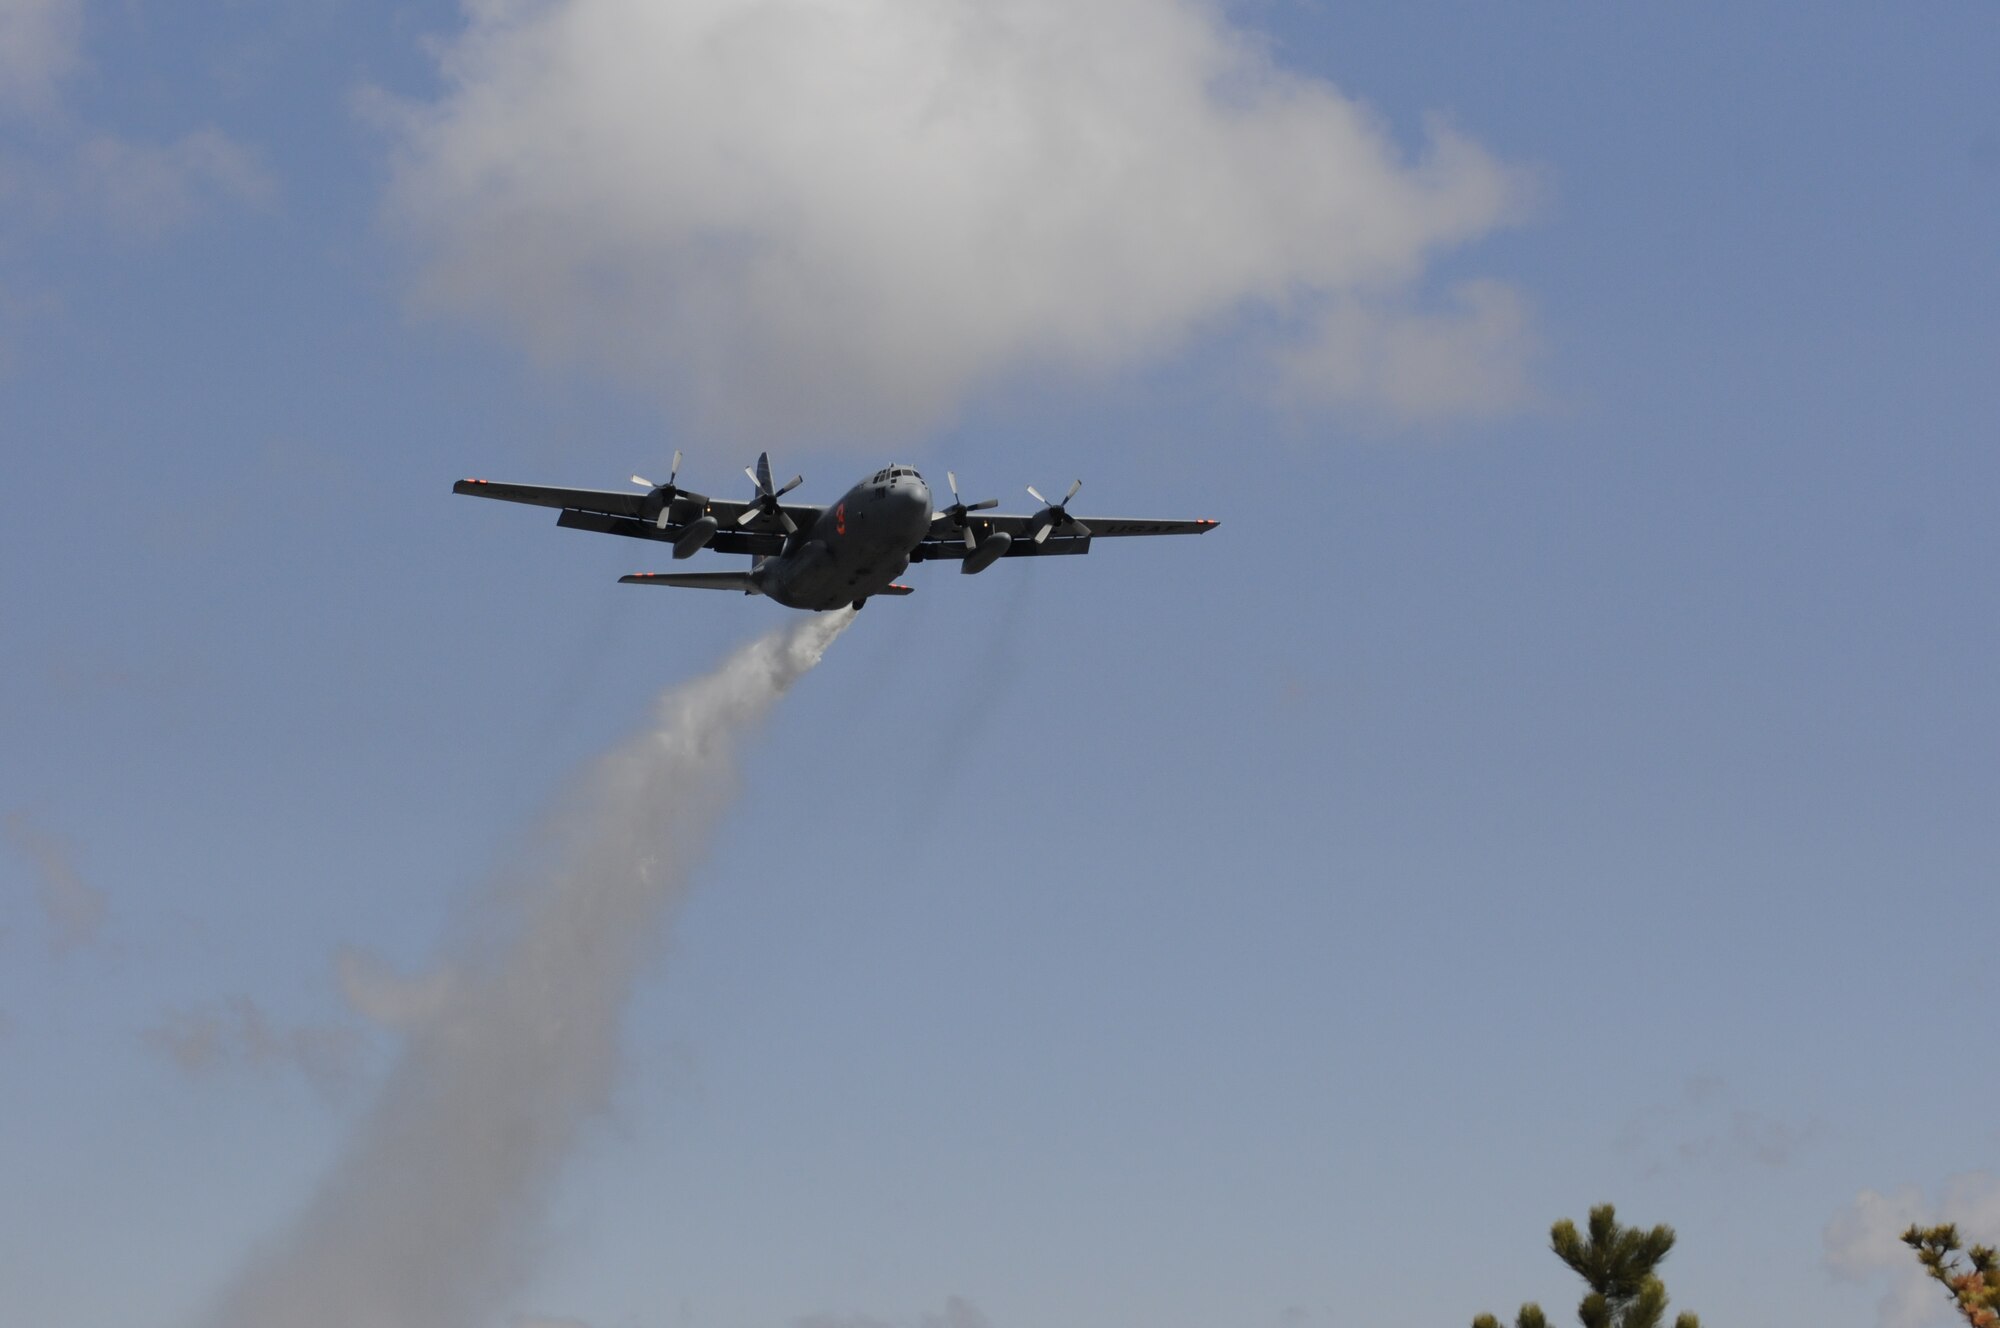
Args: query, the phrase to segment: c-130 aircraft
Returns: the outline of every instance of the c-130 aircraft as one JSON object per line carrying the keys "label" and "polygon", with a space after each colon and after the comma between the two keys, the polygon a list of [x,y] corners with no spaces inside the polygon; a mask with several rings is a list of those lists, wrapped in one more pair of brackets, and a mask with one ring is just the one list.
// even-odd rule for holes
{"label": "c-130 aircraft", "polygon": [[730,590],[765,596],[791,608],[818,611],[863,604],[874,595],[908,595],[914,588],[895,582],[912,561],[960,560],[962,573],[979,573],[1001,558],[1088,553],[1093,538],[1204,533],[1219,524],[1213,520],[1075,518],[1067,509],[1082,483],[1077,480],[1060,502],[1049,501],[1030,485],[1027,490],[1043,507],[1031,515],[977,515],[999,506],[997,498],[968,504],[959,499],[955,474],[947,472],[953,504],[934,512],[931,491],[914,467],[891,464],[853,487],[831,507],[781,503],[780,499],[803,482],[801,475],[774,489],[768,452],[745,472],[756,486],[755,496],[744,502],[713,498],[676,486],[682,455],[677,451],[666,483],[631,477],[645,492],[576,489],[460,479],[454,493],[561,509],[558,525],[669,543],[678,561],[705,549],[751,556],[754,564],[745,572],[637,573],[620,578],[630,584]]}

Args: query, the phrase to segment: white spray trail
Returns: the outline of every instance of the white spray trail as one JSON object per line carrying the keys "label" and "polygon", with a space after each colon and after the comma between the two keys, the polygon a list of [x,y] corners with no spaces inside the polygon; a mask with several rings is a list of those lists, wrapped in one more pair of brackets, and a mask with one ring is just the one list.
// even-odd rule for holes
{"label": "white spray trail", "polygon": [[207,1321],[215,1328],[478,1328],[500,1313],[528,1276],[542,1209],[586,1119],[603,1104],[614,1080],[620,1019],[636,976],[653,948],[664,912],[682,893],[711,833],[735,796],[735,746],[852,620],[843,609],[767,635],[734,654],[711,674],[662,695],[651,727],[600,758],[563,803],[536,863],[497,882],[488,911],[507,918],[451,959],[455,978],[437,1013],[415,1026],[377,1101],[318,1193],[283,1240],[256,1254],[228,1286]]}

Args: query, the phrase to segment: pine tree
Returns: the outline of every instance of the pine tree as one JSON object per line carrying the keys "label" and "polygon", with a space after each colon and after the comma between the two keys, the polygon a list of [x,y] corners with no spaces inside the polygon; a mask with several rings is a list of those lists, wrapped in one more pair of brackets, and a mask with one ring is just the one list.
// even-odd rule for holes
{"label": "pine tree", "polygon": [[1990,1246],[1974,1246],[1967,1252],[1969,1267],[1959,1261],[1960,1239],[1955,1225],[1948,1224],[1926,1228],[1913,1225],[1901,1237],[1916,1253],[1925,1270],[1951,1293],[1955,1307],[1971,1328],[1993,1328],[2000,1323],[2000,1255]]}
{"label": "pine tree", "polygon": [[[1587,1237],[1580,1235],[1574,1223],[1564,1218],[1551,1228],[1551,1248],[1590,1288],[1577,1309],[1583,1328],[1659,1328],[1669,1299],[1655,1270],[1674,1245],[1675,1233],[1663,1224],[1646,1231],[1618,1224],[1613,1206],[1605,1203],[1590,1210]],[[1524,1304],[1516,1317],[1515,1328],[1548,1328],[1548,1319],[1537,1303]],[[1473,1320],[1473,1328],[1502,1328],[1498,1318],[1484,1313]],[[1674,1328],[1699,1328],[1699,1318],[1690,1312],[1677,1316]]]}

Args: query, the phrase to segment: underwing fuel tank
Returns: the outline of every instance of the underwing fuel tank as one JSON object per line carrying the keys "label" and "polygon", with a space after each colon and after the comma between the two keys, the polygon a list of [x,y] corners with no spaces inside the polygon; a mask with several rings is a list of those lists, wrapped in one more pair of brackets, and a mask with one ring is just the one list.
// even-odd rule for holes
{"label": "underwing fuel tank", "polygon": [[961,564],[961,574],[975,574],[985,569],[1005,554],[1011,545],[1013,536],[1003,531],[990,533],[980,540],[977,548],[970,552]]}
{"label": "underwing fuel tank", "polygon": [[718,530],[718,522],[713,515],[704,515],[689,524],[685,530],[674,542],[672,556],[676,559],[686,559],[705,547]]}

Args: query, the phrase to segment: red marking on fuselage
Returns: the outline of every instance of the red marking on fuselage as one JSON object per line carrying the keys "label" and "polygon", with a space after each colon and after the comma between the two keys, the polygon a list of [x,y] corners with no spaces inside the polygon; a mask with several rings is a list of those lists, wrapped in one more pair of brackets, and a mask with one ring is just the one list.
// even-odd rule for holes
{"label": "red marking on fuselage", "polygon": [[846,533],[845,509],[844,501],[837,505],[835,512],[836,522],[836,534],[844,536]]}

